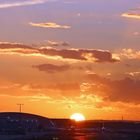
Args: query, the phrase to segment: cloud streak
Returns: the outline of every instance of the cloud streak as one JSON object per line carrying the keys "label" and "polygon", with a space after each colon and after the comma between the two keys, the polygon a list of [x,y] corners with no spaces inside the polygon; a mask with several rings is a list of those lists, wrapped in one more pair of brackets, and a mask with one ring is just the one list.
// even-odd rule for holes
{"label": "cloud streak", "polygon": [[140,14],[127,13],[123,13],[121,16],[126,18],[139,19],[140,21]]}
{"label": "cloud streak", "polygon": [[9,8],[15,7],[26,6],[32,5],[41,4],[45,3],[47,0],[30,0],[26,1],[22,0],[24,1],[11,2],[7,3],[9,2],[5,3],[0,3],[0,9]]}
{"label": "cloud streak", "polygon": [[34,27],[48,28],[59,29],[70,29],[71,27],[72,26],[66,25],[61,25],[53,22],[39,23],[34,23],[30,22],[29,24]]}

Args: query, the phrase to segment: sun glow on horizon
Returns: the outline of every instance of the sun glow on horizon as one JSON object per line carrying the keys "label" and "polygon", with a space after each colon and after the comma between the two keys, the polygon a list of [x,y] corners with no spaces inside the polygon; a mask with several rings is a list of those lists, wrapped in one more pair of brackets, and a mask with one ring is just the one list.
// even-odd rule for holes
{"label": "sun glow on horizon", "polygon": [[84,115],[80,113],[75,113],[71,115],[70,118],[72,120],[78,121],[82,121],[86,120]]}

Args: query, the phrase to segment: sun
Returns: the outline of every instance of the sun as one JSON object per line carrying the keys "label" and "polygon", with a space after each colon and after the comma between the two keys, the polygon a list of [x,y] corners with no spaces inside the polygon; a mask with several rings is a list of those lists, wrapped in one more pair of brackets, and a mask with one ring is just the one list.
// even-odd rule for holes
{"label": "sun", "polygon": [[84,121],[85,120],[85,116],[83,114],[79,113],[75,113],[71,115],[70,118],[71,119],[77,121]]}

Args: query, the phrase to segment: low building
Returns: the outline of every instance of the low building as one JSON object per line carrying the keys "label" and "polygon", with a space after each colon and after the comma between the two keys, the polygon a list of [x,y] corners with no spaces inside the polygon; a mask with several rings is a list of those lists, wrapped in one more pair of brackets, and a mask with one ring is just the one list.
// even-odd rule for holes
{"label": "low building", "polygon": [[9,112],[4,112],[0,113],[0,134],[23,134],[29,132],[43,132],[50,131],[55,128],[55,126],[53,122],[48,118],[36,115],[25,113]]}

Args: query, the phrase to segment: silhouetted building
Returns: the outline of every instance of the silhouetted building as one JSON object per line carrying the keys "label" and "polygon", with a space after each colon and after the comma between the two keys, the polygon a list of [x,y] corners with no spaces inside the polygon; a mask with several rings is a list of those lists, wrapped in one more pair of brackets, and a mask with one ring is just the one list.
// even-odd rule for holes
{"label": "silhouetted building", "polygon": [[49,119],[45,117],[40,116],[26,113],[9,112],[2,112],[4,113],[0,113],[0,134],[15,134],[13,133],[17,134],[20,133],[20,134],[28,132],[40,132],[47,131],[51,130],[55,128],[54,123]]}

